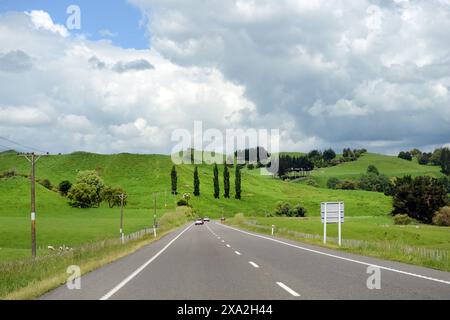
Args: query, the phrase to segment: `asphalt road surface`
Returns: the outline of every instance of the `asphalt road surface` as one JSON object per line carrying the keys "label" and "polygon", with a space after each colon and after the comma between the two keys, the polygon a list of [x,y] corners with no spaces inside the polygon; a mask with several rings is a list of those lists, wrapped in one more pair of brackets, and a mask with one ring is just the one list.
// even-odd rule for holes
{"label": "asphalt road surface", "polygon": [[[44,295],[41,299],[198,299],[204,300],[211,299],[393,299],[450,299],[450,273],[419,267],[339,252],[297,242],[240,230],[212,221],[200,226],[188,225],[153,243],[142,248],[136,252],[81,277],[81,288],[70,290],[64,285]],[[379,271],[379,289],[376,288],[378,284],[375,278]]]}

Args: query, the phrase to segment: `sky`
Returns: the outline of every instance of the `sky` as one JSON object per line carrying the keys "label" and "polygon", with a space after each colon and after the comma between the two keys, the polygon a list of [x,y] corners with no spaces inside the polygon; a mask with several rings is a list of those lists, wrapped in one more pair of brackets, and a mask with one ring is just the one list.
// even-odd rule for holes
{"label": "sky", "polygon": [[[181,0],[77,1],[55,0],[0,0],[0,137],[53,153],[82,150],[103,153],[131,152],[142,153],[169,153],[175,143],[171,139],[172,133],[181,127],[193,131],[194,121],[202,121],[204,129],[280,129],[280,149],[284,151],[306,151],[331,147],[338,151],[345,147],[358,148],[390,154],[416,147],[427,151],[450,143],[450,0]],[[69,28],[67,8],[76,4],[80,9],[80,29]],[[0,141],[0,151],[12,145],[4,139]]]}

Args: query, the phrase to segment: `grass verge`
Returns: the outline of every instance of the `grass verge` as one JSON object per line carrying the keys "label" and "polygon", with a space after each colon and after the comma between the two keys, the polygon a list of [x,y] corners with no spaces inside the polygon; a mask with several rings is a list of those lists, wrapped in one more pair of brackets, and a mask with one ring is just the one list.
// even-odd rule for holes
{"label": "grass verge", "polygon": [[295,218],[274,217],[270,218],[258,217],[247,217],[242,214],[238,214],[231,218],[225,223],[247,230],[265,234],[271,234],[271,226],[275,224],[275,236],[303,242],[352,253],[411,264],[450,272],[450,245],[448,238],[449,227],[439,227],[424,225],[396,226],[389,217],[346,217],[346,221],[343,226],[343,238],[341,248],[337,244],[337,227],[330,225],[327,229],[327,245],[323,244],[322,231],[323,226],[319,217]]}
{"label": "grass verge", "polygon": [[109,263],[127,255],[148,244],[158,240],[174,229],[183,225],[193,218],[190,210],[186,208],[179,208],[174,212],[168,212],[161,217],[159,221],[159,235],[155,238],[149,234],[139,239],[133,240],[123,244],[117,239],[110,239],[94,243],[81,246],[57,255],[51,255],[38,258],[36,261],[24,260],[8,262],[0,264],[0,298],[9,300],[14,299],[33,299],[66,282],[68,275],[66,272],[68,266],[73,265],[79,266],[84,274],[101,267]]}

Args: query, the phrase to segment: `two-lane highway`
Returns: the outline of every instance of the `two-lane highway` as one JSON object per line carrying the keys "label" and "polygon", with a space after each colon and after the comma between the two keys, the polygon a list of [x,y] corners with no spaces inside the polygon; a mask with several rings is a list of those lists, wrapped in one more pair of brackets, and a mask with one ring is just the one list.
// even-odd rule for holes
{"label": "two-lane highway", "polygon": [[[343,253],[297,242],[274,238],[237,229],[215,222],[211,222],[198,226],[190,225],[179,230],[166,237],[104,267],[82,276],[80,290],[69,290],[63,285],[40,298],[44,299],[222,299],[450,299],[450,273],[398,263]],[[379,268],[381,277],[381,289],[371,289],[367,288],[367,280],[372,274],[367,272],[370,265]]]}

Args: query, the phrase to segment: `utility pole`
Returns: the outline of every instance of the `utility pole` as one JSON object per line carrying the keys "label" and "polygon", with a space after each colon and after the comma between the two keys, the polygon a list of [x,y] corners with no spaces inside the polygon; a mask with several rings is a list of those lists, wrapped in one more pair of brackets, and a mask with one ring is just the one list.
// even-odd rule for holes
{"label": "utility pole", "polygon": [[118,195],[121,201],[121,207],[120,224],[120,234],[121,238],[123,244],[124,242],[123,223],[123,214],[124,200],[127,196],[123,193],[120,193],[122,194]]}
{"label": "utility pole", "polygon": [[[36,207],[35,202],[36,198],[35,189],[35,171],[36,163],[42,155],[38,155],[33,152],[31,153],[21,153],[17,155],[24,156],[31,164],[31,175],[30,179],[31,183],[31,246],[32,258],[35,259],[36,257]],[[48,153],[44,154],[48,156]]]}

